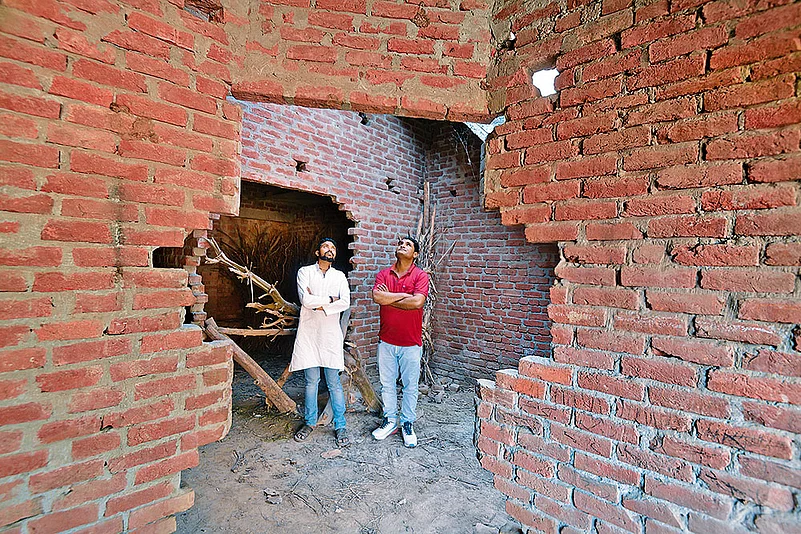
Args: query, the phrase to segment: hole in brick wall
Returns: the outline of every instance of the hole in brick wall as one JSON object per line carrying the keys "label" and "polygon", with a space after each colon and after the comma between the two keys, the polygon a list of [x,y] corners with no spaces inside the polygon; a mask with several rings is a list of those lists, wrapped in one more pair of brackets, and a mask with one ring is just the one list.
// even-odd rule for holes
{"label": "hole in brick wall", "polygon": [[451,189],[449,192],[449,193],[452,197],[456,197],[457,195],[457,191],[455,189]]}
{"label": "hole in brick wall", "polygon": [[360,123],[363,125],[367,125],[370,123],[370,119],[368,115],[362,112],[359,112],[358,114],[360,118]]}
{"label": "hole in brick wall", "polygon": [[[206,296],[203,292],[201,281],[196,275],[197,267],[200,263],[202,250],[198,246],[197,232],[192,232],[185,240],[183,247],[161,247],[154,250],[152,254],[153,267],[164,269],[183,269],[189,272],[189,284],[196,296],[196,301],[193,305],[185,307],[184,323],[191,323],[200,324],[206,318],[204,308]],[[205,231],[199,231],[201,235]]]}
{"label": "hole in brick wall", "polygon": [[303,172],[307,170],[307,162],[296,160],[295,159],[296,164],[295,168],[297,172]]}
{"label": "hole in brick wall", "polygon": [[[317,260],[314,253],[319,240],[324,237],[331,237],[337,242],[337,256],[334,267],[346,273],[352,270],[350,262],[353,253],[349,246],[353,238],[348,231],[355,225],[330,197],[242,180],[239,216],[220,216],[209,235],[214,238],[229,258],[241,265],[248,266],[254,273],[275,286],[287,301],[298,302],[296,279],[298,269]],[[240,328],[257,328],[273,318],[245,305],[254,301],[269,303],[269,299],[257,300],[264,292],[241,281],[236,275],[216,264],[201,264],[198,269],[208,298],[205,311],[221,326]],[[272,350],[283,356],[288,356],[293,336],[283,336],[271,344],[266,338],[256,341],[244,339],[243,344],[254,343],[259,353]]]}
{"label": "hole in brick wall", "polygon": [[396,194],[400,194],[401,192],[400,188],[397,184],[394,178],[391,177],[387,177],[385,181],[388,190]]}
{"label": "hole in brick wall", "polygon": [[541,96],[548,96],[556,93],[555,84],[555,78],[559,75],[559,71],[555,69],[543,69],[537,71],[532,74],[532,83],[539,91]]}
{"label": "hole in brick wall", "polygon": [[184,5],[184,10],[199,19],[214,23],[220,23],[224,22],[224,10],[220,3],[213,0],[185,0]]}

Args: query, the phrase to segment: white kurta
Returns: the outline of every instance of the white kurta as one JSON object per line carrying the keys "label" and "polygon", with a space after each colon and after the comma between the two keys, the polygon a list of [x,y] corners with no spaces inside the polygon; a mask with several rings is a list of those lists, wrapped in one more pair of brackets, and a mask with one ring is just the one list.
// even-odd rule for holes
{"label": "white kurta", "polygon": [[[317,263],[300,268],[297,277],[298,294],[301,301],[301,308],[297,333],[289,371],[297,371],[312,367],[325,367],[344,370],[343,335],[340,325],[340,313],[350,308],[350,292],[348,282],[344,273],[331,267],[323,274]],[[331,296],[340,298],[334,302],[329,302]]]}

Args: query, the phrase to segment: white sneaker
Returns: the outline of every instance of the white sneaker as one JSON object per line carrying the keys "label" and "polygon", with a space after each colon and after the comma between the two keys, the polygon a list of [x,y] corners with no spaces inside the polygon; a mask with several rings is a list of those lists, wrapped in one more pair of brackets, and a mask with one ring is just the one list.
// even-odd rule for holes
{"label": "white sneaker", "polygon": [[399,430],[398,426],[397,421],[389,419],[385,417],[381,425],[372,432],[373,437],[377,440],[383,440],[389,436],[393,434]]}
{"label": "white sneaker", "polygon": [[409,448],[413,448],[417,446],[417,438],[415,433],[411,422],[406,422],[402,424],[402,435],[405,446]]}

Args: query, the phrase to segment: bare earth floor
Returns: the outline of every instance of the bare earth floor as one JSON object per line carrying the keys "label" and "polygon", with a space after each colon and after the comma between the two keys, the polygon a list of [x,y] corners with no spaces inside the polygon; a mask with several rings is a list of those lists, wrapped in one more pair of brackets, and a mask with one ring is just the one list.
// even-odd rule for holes
{"label": "bare earth floor", "polygon": [[[363,410],[358,402],[355,411],[346,414],[352,445],[340,450],[336,448],[331,427],[317,428],[306,443],[293,442],[292,432],[300,426],[300,419],[274,415],[264,407],[263,396],[246,373],[237,368],[234,380],[233,427],[226,438],[200,449],[200,465],[183,473],[182,484],[195,490],[195,506],[178,517],[179,534],[229,532],[234,533],[461,534],[473,533],[477,522],[498,529],[510,519],[505,513],[503,496],[492,487],[492,477],[478,465],[473,444],[474,405],[472,388],[447,395],[441,405],[421,398],[415,427],[420,443],[416,449],[406,449],[398,433],[379,443],[370,434],[380,418]],[[296,372],[285,389],[298,402],[302,396],[302,375]]]}

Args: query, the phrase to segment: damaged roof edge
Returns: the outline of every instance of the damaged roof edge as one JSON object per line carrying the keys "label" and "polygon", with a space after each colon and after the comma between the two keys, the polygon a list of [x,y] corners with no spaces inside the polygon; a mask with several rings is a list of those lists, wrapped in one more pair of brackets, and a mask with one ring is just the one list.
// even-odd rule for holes
{"label": "damaged roof edge", "polygon": [[467,122],[463,123],[476,135],[484,142],[485,142],[490,133],[498,126],[505,123],[505,115],[500,115],[488,124]]}

